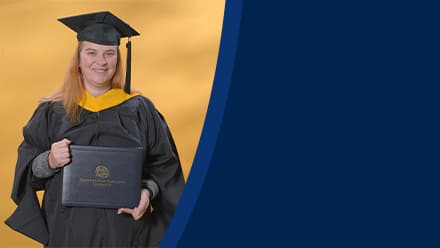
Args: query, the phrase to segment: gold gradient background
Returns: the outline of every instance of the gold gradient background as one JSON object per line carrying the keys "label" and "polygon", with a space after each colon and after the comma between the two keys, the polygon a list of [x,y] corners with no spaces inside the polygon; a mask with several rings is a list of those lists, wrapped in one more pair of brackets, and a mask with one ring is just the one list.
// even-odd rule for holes
{"label": "gold gradient background", "polygon": [[[185,177],[187,177],[193,160],[203,125],[214,76],[223,19],[224,0],[97,0],[0,0],[0,66],[1,70],[0,85],[0,126],[0,247],[42,247],[39,243],[13,231],[3,223],[16,207],[10,198],[17,153],[17,148],[22,139],[22,127],[26,124],[37,105],[40,98],[57,89],[61,82],[76,44],[76,34],[59,22],[57,18],[95,11],[109,10],[127,22],[142,35],[132,38],[132,87],[139,90],[153,101],[157,107],[165,116],[175,139],[180,155]],[[125,63],[125,47],[126,39],[121,39],[121,49]]]}

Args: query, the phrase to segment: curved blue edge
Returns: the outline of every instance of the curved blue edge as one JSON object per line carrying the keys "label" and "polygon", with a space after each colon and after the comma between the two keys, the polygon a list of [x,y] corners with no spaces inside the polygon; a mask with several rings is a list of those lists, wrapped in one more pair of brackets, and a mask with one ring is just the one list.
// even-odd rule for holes
{"label": "curved blue edge", "polygon": [[183,193],[172,220],[160,245],[161,248],[176,247],[180,239],[194,208],[211,162],[212,155],[214,150],[223,118],[224,111],[228,96],[234,65],[240,27],[240,23],[242,11],[242,0],[228,1],[226,0],[224,14],[222,31],[216,70],[210,99],[204,125],[199,143],[190,173]]}

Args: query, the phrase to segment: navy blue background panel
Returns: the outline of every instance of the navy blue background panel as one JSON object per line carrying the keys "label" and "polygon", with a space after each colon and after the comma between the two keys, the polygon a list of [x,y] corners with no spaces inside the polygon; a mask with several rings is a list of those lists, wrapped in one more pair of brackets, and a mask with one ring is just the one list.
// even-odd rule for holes
{"label": "navy blue background panel", "polygon": [[[192,171],[188,183],[200,185],[198,189],[185,188],[183,203],[192,197],[192,204],[180,232],[181,236],[174,235],[178,247],[439,247],[439,167],[440,53],[438,6],[423,2],[368,1],[364,3],[316,1],[284,5],[279,1],[260,3],[256,1],[227,1],[227,6],[242,6],[240,27],[227,98],[221,97],[225,112],[220,124],[215,123],[219,133],[214,133],[215,147],[207,151],[199,147],[193,169],[204,167],[201,178],[195,177],[200,172]],[[209,139],[208,133],[203,134],[201,144]],[[177,214],[173,224],[179,222],[181,215]],[[210,108],[216,101],[213,96],[210,103]],[[207,121],[204,132],[210,128]],[[208,160],[201,159],[206,155],[210,156]]]}

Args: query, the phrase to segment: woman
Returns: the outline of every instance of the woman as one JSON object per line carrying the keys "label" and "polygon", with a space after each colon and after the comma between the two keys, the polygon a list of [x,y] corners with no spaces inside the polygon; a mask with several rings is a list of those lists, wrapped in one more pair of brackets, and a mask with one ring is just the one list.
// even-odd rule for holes
{"label": "woman", "polygon": [[[154,247],[158,245],[170,221],[184,186],[182,171],[174,142],[164,120],[151,101],[137,93],[131,93],[129,81],[125,85],[124,92],[123,71],[119,48],[120,38],[138,35],[131,27],[109,12],[100,12],[59,19],[77,33],[78,44],[60,90],[48,97],[44,98],[23,130],[24,141],[20,144],[12,196],[18,207],[6,223],[12,228],[50,247]],[[69,148],[70,144],[92,146],[121,147],[143,147],[145,159],[142,166],[142,182],[138,207],[120,209],[64,206],[61,201],[63,177],[63,168],[71,162]],[[35,194],[36,189],[45,191],[41,210]],[[129,50],[126,79],[129,80]]]}

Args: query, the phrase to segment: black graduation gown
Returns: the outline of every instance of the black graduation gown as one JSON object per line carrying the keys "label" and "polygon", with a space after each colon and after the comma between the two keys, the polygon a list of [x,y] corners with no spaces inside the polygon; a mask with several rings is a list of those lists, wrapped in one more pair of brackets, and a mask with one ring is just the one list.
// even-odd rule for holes
{"label": "black graduation gown", "polygon": [[[24,140],[20,145],[12,193],[12,198],[18,206],[15,211],[6,222],[10,227],[50,247],[64,246],[101,247],[105,246],[122,247],[155,247],[159,244],[174,212],[184,186],[184,181],[179,159],[173,139],[163,118],[148,99],[142,96],[136,96],[116,106],[97,112],[92,112],[82,108],[80,122],[74,123],[67,120],[65,112],[61,104],[48,102],[40,104],[23,130]],[[64,138],[70,139],[73,144],[84,145],[124,147],[144,147],[145,157],[142,179],[152,179],[159,185],[159,194],[151,202],[154,211],[145,214],[141,220],[134,221],[130,215],[126,214],[117,215],[117,209],[64,207],[61,203],[62,177],[62,170],[51,177],[43,180],[32,176],[31,166],[33,159],[41,153],[50,149],[52,143]],[[40,189],[45,191],[41,209],[34,191]]]}

